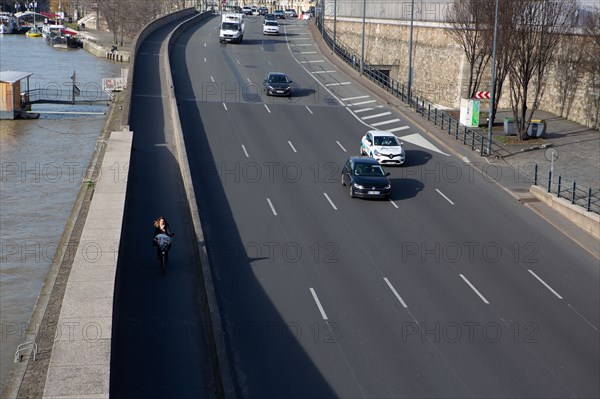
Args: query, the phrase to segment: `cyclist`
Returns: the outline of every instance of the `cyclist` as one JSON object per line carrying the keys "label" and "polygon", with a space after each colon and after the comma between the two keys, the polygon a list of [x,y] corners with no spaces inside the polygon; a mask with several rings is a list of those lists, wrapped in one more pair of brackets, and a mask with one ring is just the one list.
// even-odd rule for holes
{"label": "cyclist", "polygon": [[[160,259],[161,255],[161,246],[159,242],[159,235],[165,235],[170,238],[175,235],[171,230],[169,224],[163,216],[158,217],[153,223],[155,228],[154,231],[154,235],[153,246],[157,246],[157,258]],[[165,256],[168,260],[168,251],[170,250],[171,246],[170,240],[168,240],[168,244],[166,245]]]}

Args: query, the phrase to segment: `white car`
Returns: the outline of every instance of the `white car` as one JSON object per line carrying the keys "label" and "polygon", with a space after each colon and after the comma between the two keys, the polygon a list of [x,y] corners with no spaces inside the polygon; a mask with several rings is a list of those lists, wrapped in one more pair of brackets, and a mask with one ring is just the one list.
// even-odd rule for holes
{"label": "white car", "polygon": [[402,147],[403,143],[400,143],[397,137],[390,132],[377,130],[371,130],[364,135],[361,141],[360,154],[374,158],[381,164],[389,164],[402,165],[405,161],[405,153]]}
{"label": "white car", "polygon": [[279,35],[280,31],[280,29],[279,24],[275,21],[269,20],[265,20],[263,24],[263,35]]}

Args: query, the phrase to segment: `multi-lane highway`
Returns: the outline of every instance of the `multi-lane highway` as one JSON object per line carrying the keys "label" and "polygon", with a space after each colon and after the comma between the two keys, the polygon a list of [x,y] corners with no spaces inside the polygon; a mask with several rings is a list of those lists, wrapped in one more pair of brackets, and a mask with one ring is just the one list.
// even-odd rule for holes
{"label": "multi-lane highway", "polygon": [[[413,397],[598,397],[600,368],[599,268],[597,260],[446,149],[441,147],[404,116],[321,56],[304,21],[283,20],[280,37],[262,37],[261,17],[248,17],[242,44],[219,44],[217,16],[183,33],[171,53],[171,64],[189,162],[205,234],[237,392],[240,397],[305,398],[343,397],[386,398]],[[389,201],[352,200],[340,181],[340,170],[347,157],[358,155],[361,136],[372,127],[393,131],[405,142],[406,166],[385,169],[391,173],[392,195]],[[139,172],[135,200],[146,201],[155,213],[163,212],[151,203],[164,195],[182,195],[178,179],[168,171],[163,179],[148,154],[168,156],[169,142],[162,147],[159,132],[155,138],[138,138],[133,161],[147,162],[150,169]],[[297,87],[293,98],[272,98],[262,94],[262,80],[268,71],[287,72]],[[161,126],[162,120],[151,122],[158,113],[132,108],[140,127]],[[179,260],[173,264],[175,278],[186,269],[185,254],[174,251]],[[179,280],[179,306],[195,290]],[[159,331],[176,346],[181,327]],[[136,103],[151,103],[157,99],[137,91]],[[186,225],[186,211],[175,211],[177,224]],[[131,258],[143,250],[138,244],[124,254]],[[134,224],[148,217],[140,213],[127,219]],[[131,225],[135,237],[148,229]],[[177,363],[185,349],[181,347],[173,357]],[[188,303],[182,312],[194,313]],[[175,245],[186,246],[180,237]],[[170,163],[159,168],[176,168]]]}

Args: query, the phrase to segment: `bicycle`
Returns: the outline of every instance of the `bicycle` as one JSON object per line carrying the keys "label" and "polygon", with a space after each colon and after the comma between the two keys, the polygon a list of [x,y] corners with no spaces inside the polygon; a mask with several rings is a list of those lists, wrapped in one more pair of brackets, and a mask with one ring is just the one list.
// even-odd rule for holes
{"label": "bicycle", "polygon": [[161,271],[163,277],[166,273],[166,264],[168,260],[168,253],[172,239],[172,238],[165,234],[158,234],[154,239],[158,247],[160,261]]}

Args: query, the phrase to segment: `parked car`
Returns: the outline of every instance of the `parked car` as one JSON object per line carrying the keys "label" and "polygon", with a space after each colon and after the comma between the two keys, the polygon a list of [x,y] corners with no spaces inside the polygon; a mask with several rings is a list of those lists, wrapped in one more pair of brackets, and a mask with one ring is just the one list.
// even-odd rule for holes
{"label": "parked car", "polygon": [[284,19],[286,18],[285,13],[283,10],[277,9],[279,10],[274,10],[273,14],[274,14],[276,18],[280,19]]}
{"label": "parked car", "polygon": [[297,14],[295,10],[293,9],[286,9],[284,12],[286,17],[293,18],[297,18]]}
{"label": "parked car", "polygon": [[388,177],[391,173],[386,173],[376,159],[367,157],[350,157],[346,162],[341,173],[341,185],[349,187],[349,194],[351,198],[357,197],[366,198],[381,198],[388,199],[391,193],[391,185]]}
{"label": "parked car", "polygon": [[378,130],[370,130],[361,138],[360,155],[365,155],[375,159],[382,164],[391,164],[402,165],[405,161],[405,153],[400,142],[396,136],[390,132]]}
{"label": "parked car", "polygon": [[269,13],[267,7],[260,7],[258,10],[259,15],[263,16]]}
{"label": "parked car", "polygon": [[286,74],[279,72],[269,72],[266,76],[264,82],[264,90],[267,95],[282,96],[289,96],[291,97],[293,90],[291,85],[292,81]]}
{"label": "parked car", "polygon": [[276,21],[266,20],[265,20],[263,24],[263,35],[279,35],[280,31],[280,29],[279,25]]}

